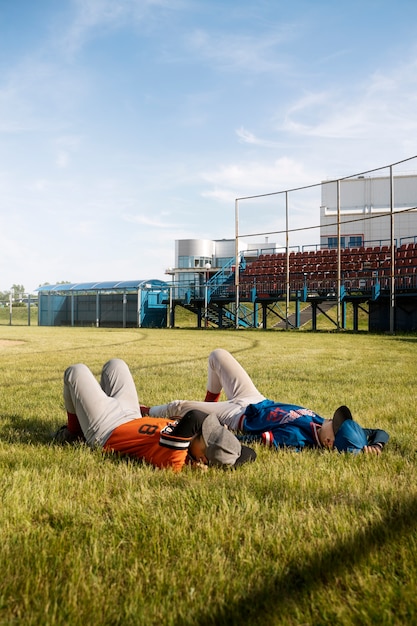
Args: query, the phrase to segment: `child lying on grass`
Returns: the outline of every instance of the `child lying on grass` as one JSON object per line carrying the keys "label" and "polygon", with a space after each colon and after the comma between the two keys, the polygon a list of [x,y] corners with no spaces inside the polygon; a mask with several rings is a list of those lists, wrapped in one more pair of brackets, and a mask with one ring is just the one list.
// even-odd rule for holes
{"label": "child lying on grass", "polygon": [[[305,447],[335,449],[341,452],[380,454],[390,437],[384,430],[363,428],[354,420],[348,407],[342,406],[335,411],[332,419],[325,419],[309,409],[296,405],[268,400],[257,389],[247,373],[231,354],[223,349],[217,349],[209,354],[207,391],[204,402],[180,400],[176,400],[164,405],[149,407],[141,407],[142,413],[163,417],[184,416],[191,410],[198,410],[208,414],[215,414],[221,423],[234,431],[241,433],[239,438],[246,443],[258,441],[270,447],[291,447],[299,450]],[[223,388],[227,401],[218,402]]]}
{"label": "child lying on grass", "polygon": [[71,365],[64,373],[64,401],[67,414],[67,424],[59,429],[53,439],[60,443],[70,443],[83,439],[91,447],[99,446],[108,451],[143,460],[157,467],[171,467],[177,472],[187,464],[203,466],[212,465],[230,467],[236,467],[246,462],[255,460],[257,454],[250,448],[241,444],[234,434],[220,424],[216,416],[192,410],[185,413],[181,420],[162,418],[143,417],[140,410],[136,388],[127,364],[119,359],[112,359],[103,366],[100,385],[86,364]]}

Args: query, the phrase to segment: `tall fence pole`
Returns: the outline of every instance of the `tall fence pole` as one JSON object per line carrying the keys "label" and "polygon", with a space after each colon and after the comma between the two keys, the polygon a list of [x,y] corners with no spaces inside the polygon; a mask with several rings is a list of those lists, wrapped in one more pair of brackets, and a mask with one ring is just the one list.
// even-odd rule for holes
{"label": "tall fence pole", "polygon": [[337,329],[340,330],[341,324],[340,325],[341,311],[341,203],[340,182],[340,178],[337,181]]}
{"label": "tall fence pole", "polygon": [[390,227],[391,249],[390,294],[390,334],[394,334],[395,320],[395,257],[394,242],[395,244],[394,235],[394,187],[393,168],[391,164],[390,169]]}
{"label": "tall fence pole", "polygon": [[289,314],[290,292],[290,283],[289,260],[289,204],[288,191],[285,192],[286,216],[286,331],[289,327]]}
{"label": "tall fence pole", "polygon": [[239,283],[240,279],[239,270],[239,221],[238,202],[238,199],[235,200],[235,292],[235,326],[237,330],[239,327],[239,310],[240,302]]}

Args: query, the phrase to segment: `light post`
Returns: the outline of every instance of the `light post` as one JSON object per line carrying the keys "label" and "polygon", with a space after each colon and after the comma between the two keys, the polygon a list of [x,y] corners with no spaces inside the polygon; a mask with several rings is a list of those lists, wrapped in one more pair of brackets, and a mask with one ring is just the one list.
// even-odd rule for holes
{"label": "light post", "polygon": [[[145,283],[144,285],[142,282],[138,289],[137,315],[137,324],[139,328],[142,327],[143,319],[146,314],[148,308],[149,292],[152,288],[152,283]],[[125,303],[124,306],[125,309]]]}
{"label": "light post", "polygon": [[139,285],[137,296],[137,326],[139,329],[142,325],[142,290],[140,286]]}
{"label": "light post", "polygon": [[175,272],[173,268],[169,268],[165,270],[165,274],[171,276],[171,284],[169,287],[169,306],[167,324],[169,328],[174,328],[174,286]]}
{"label": "light post", "polygon": [[205,265],[205,296],[204,300],[205,310],[205,328],[208,328],[208,288],[209,272],[211,268],[211,263],[207,262]]}

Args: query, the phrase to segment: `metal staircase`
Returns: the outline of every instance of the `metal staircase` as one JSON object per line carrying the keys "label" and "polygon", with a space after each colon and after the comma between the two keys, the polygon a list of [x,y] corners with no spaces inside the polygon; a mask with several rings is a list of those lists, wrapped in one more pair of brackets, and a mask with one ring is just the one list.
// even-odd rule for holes
{"label": "metal staircase", "polygon": [[218,328],[235,328],[238,323],[238,327],[247,328],[253,327],[253,309],[240,303],[237,317],[235,302],[230,299],[230,288],[234,286],[235,275],[234,268],[234,259],[231,259],[225,266],[210,278],[205,286],[205,298],[195,297],[191,290],[187,291],[183,300],[179,302],[180,305],[200,317],[200,325],[210,326]]}

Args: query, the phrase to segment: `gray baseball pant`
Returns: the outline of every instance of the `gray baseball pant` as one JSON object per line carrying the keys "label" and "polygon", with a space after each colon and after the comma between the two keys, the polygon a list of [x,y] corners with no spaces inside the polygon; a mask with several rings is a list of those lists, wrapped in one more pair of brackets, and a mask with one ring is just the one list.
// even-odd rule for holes
{"label": "gray baseball pant", "polygon": [[150,407],[150,416],[157,416],[169,418],[178,416],[182,417],[189,411],[195,409],[208,413],[216,414],[220,422],[233,430],[237,430],[240,418],[244,413],[248,404],[255,404],[266,399],[257,389],[248,374],[230,353],[223,349],[218,348],[210,353],[208,363],[208,369],[207,390],[218,395],[223,389],[227,400],[219,402],[209,402],[182,400],[175,400],[167,404]]}
{"label": "gray baseball pant", "polygon": [[131,373],[126,363],[120,359],[111,359],[102,368],[100,384],[87,366],[81,363],[68,367],[64,374],[64,400],[66,411],[76,414],[87,443],[91,446],[103,446],[115,428],[131,420],[141,417],[137,392]]}

